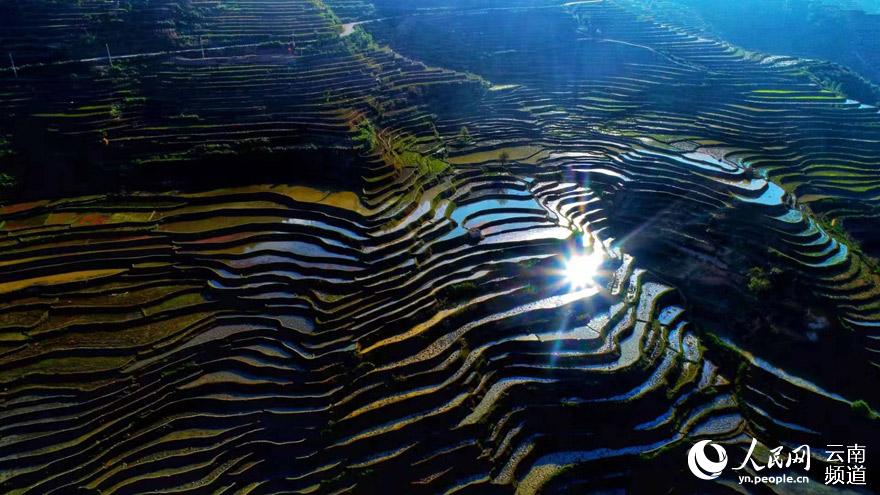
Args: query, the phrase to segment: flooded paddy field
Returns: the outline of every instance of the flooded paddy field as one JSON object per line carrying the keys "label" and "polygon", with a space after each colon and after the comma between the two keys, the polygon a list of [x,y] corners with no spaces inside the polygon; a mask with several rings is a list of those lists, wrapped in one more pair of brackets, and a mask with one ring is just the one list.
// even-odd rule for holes
{"label": "flooded paddy field", "polygon": [[[880,202],[880,114],[873,75],[817,53],[779,53],[779,44],[740,46],[681,2],[583,1],[374,0],[40,1],[0,5],[1,42],[11,61],[0,78],[0,493],[334,493],[870,493],[875,450],[880,448],[880,243],[876,234]],[[809,487],[740,482],[768,472],[769,448],[809,445],[812,468],[783,471],[805,476]],[[867,483],[827,484],[828,445],[867,445]],[[696,477],[687,455],[700,440],[711,440],[730,460],[714,477]]]}

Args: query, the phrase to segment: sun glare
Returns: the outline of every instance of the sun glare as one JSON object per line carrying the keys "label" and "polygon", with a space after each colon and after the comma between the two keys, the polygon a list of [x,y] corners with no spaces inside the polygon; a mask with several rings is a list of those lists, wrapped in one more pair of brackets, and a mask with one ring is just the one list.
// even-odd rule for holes
{"label": "sun glare", "polygon": [[565,276],[570,285],[573,290],[583,289],[594,285],[600,267],[605,258],[600,249],[594,249],[591,253],[574,255],[566,261],[565,270]]}

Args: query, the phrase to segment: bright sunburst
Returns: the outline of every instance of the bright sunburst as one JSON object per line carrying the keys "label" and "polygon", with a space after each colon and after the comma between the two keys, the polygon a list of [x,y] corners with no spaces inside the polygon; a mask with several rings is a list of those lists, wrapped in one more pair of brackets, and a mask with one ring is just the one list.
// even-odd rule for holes
{"label": "bright sunburst", "polygon": [[576,254],[569,258],[565,266],[565,276],[570,285],[573,290],[583,289],[595,285],[595,279],[604,260],[605,259],[600,249],[594,249],[590,254]]}

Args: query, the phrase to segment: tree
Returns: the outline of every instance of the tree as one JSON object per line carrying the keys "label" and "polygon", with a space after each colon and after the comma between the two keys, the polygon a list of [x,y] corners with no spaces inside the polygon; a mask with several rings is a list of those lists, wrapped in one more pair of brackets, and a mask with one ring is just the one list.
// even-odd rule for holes
{"label": "tree", "polygon": [[499,153],[498,158],[501,163],[502,167],[505,167],[510,158],[510,154],[507,150],[503,150]]}

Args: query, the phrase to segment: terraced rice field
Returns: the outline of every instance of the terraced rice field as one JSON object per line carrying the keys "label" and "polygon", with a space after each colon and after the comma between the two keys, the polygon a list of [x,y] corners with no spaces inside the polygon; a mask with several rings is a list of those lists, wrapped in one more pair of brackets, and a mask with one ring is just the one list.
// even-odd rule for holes
{"label": "terraced rice field", "polygon": [[[713,439],[738,465],[753,437],[768,447],[812,445],[811,487],[822,487],[828,444],[867,444],[870,481],[873,445],[879,445],[880,296],[876,220],[880,203],[880,114],[874,103],[853,98],[875,91],[867,80],[847,76],[845,85],[829,86],[824,78],[849,72],[824,62],[749,52],[630,2],[313,0],[11,2],[0,7],[1,44],[18,66],[0,72],[0,183],[5,198],[0,216],[0,493],[659,493],[776,493],[779,485],[738,485],[734,472],[706,482],[690,475],[686,452],[699,439]],[[573,260],[585,260],[596,272],[585,280],[572,277]],[[761,474],[750,465],[737,474]]]}

